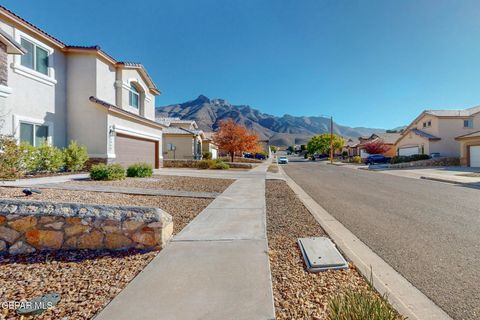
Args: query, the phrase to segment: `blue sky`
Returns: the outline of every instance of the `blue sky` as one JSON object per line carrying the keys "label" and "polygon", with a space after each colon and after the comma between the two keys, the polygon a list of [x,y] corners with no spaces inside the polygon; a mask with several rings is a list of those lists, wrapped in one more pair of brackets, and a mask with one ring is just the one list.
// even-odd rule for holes
{"label": "blue sky", "polygon": [[90,45],[97,44],[118,60],[138,61],[143,63],[163,93],[157,100],[157,105],[165,105],[194,99],[200,93],[212,98],[223,98],[235,104],[248,104],[264,112],[277,115],[333,115],[337,122],[345,125],[390,128],[407,124],[424,109],[447,108],[464,108],[480,104],[480,1],[371,0],[367,1],[315,0],[144,0],[140,1],[84,0],[0,0],[1,4],[68,44]]}

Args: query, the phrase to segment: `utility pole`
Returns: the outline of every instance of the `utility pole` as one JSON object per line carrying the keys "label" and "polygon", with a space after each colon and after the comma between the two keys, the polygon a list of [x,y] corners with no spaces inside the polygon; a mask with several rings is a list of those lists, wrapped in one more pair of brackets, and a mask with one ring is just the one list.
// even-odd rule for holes
{"label": "utility pole", "polygon": [[333,136],[333,116],[331,116],[330,123],[330,141],[330,163],[333,164],[334,149]]}

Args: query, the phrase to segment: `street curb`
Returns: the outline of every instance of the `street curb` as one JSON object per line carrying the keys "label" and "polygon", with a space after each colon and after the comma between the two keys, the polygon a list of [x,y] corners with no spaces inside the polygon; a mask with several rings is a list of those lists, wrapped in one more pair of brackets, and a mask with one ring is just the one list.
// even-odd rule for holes
{"label": "street curb", "polygon": [[286,174],[282,167],[280,171],[284,174],[286,182],[318,222],[349,260],[353,262],[357,269],[365,278],[370,279],[372,276],[374,288],[382,295],[386,294],[389,301],[398,312],[409,319],[428,320],[452,320],[452,318],[388,264],[323,208]]}
{"label": "street curb", "polygon": [[428,180],[440,182],[455,184],[463,184],[462,182],[451,180],[439,178],[423,176],[421,176],[420,179],[424,180]]}

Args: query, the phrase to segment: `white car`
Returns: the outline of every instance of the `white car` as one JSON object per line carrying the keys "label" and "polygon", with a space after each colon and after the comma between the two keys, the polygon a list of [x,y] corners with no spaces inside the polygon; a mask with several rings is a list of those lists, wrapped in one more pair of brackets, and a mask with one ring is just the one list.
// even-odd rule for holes
{"label": "white car", "polygon": [[282,157],[279,157],[277,161],[279,165],[280,164],[288,164],[288,158],[284,156],[280,156]]}

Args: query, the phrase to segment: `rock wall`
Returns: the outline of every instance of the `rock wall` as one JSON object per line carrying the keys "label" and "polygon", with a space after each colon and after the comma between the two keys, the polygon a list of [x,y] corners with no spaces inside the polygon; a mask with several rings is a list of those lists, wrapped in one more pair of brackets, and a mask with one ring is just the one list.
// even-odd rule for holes
{"label": "rock wall", "polygon": [[157,208],[93,205],[70,203],[60,203],[33,201],[9,200],[0,200],[0,253],[19,254],[25,254],[37,251],[44,251],[66,249],[93,249],[123,250],[133,248],[151,250],[158,249],[164,246],[172,236],[173,228],[172,216]]}
{"label": "rock wall", "polygon": [[[197,165],[200,160],[194,160],[174,159],[176,160],[168,159],[164,159],[163,162],[163,167],[168,168],[195,168],[199,167]],[[256,166],[256,164],[239,162],[224,162],[227,164],[232,168],[245,169],[250,169]]]}
{"label": "rock wall", "polygon": [[424,167],[447,166],[456,166],[460,165],[460,161],[459,158],[433,158],[435,159],[422,160],[418,161],[406,162],[402,163],[392,164],[387,167],[391,168],[403,168],[420,167]]}
{"label": "rock wall", "polygon": [[4,43],[0,42],[0,85],[7,86],[8,82],[8,74],[7,55],[7,47]]}

